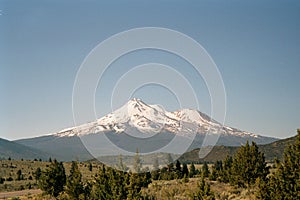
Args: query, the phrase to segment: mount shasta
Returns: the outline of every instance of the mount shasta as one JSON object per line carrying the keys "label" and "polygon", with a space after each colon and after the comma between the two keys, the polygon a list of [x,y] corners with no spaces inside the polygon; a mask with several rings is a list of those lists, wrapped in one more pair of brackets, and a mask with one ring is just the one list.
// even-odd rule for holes
{"label": "mount shasta", "polygon": [[183,109],[173,112],[168,112],[157,105],[149,105],[138,99],[132,99],[120,108],[109,114],[95,121],[62,130],[57,133],[40,137],[18,140],[14,142],[46,152],[51,156],[63,160],[85,160],[100,156],[126,154],[126,152],[135,152],[137,148],[142,153],[155,152],[184,153],[181,147],[188,146],[184,151],[202,147],[206,135],[218,136],[217,145],[236,146],[246,143],[246,141],[253,141],[259,144],[266,144],[278,140],[275,138],[266,137],[244,131],[239,130],[235,128],[224,126],[220,123],[212,119],[207,115],[196,110],[188,109]]}

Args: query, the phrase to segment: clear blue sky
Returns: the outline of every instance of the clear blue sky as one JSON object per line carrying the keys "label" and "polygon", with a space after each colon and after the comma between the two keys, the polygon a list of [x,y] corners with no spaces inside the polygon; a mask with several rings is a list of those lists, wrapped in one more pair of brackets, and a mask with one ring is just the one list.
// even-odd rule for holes
{"label": "clear blue sky", "polygon": [[[150,26],[170,28],[181,32],[193,38],[207,50],[217,65],[223,78],[227,94],[227,109],[226,124],[244,130],[268,136],[284,138],[295,134],[300,125],[300,2],[287,0],[277,1],[225,1],[187,1],[164,0],[160,1],[88,1],[29,1],[0,0],[0,138],[15,139],[37,136],[57,131],[73,125],[72,108],[72,91],[76,73],[87,54],[99,43],[112,35],[132,28]],[[148,103],[162,104],[167,110],[176,110],[178,107],[171,94],[155,86],[147,86],[134,94]],[[97,113],[100,117],[110,112],[104,101],[108,99],[102,91],[96,91]],[[209,114],[209,102],[206,89],[199,84],[197,88],[197,95],[201,102],[200,110]],[[158,61],[164,56],[152,51],[134,55],[141,61],[148,61],[154,58]],[[192,72],[182,66],[181,71],[192,79]],[[174,58],[169,64],[178,63]],[[150,95],[157,92],[162,95]],[[124,63],[134,63],[134,59],[128,62]],[[107,85],[113,84],[108,81]]]}

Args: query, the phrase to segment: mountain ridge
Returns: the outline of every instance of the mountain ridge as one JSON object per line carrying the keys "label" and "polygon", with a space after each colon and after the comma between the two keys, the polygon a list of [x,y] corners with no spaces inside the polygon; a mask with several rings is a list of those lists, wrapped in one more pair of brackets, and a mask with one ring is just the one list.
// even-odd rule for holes
{"label": "mountain ridge", "polygon": [[49,154],[46,153],[34,148],[29,147],[25,145],[20,144],[15,142],[0,138],[0,158],[5,159],[11,158],[14,159],[42,159],[44,160],[49,158]]}

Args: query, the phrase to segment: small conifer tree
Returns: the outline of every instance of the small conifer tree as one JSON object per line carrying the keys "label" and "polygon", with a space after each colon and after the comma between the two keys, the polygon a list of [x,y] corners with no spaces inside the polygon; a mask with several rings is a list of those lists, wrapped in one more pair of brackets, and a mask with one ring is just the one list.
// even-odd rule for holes
{"label": "small conifer tree", "polygon": [[54,197],[57,197],[63,190],[66,183],[66,180],[65,169],[62,162],[59,162],[55,159],[48,168],[44,171],[43,171],[39,180],[39,185],[40,189],[44,191],[45,193],[50,195]]}
{"label": "small conifer tree", "polygon": [[79,199],[80,194],[84,193],[83,192],[82,174],[81,173],[78,167],[78,163],[73,161],[71,166],[70,173],[70,174],[67,179],[66,186],[66,193],[69,195],[70,199]]}

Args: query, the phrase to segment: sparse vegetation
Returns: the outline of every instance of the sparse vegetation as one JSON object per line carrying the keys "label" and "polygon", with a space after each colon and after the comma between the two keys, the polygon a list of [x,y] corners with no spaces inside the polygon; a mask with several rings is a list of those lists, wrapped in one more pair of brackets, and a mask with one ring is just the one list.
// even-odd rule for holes
{"label": "sparse vegetation", "polygon": [[223,199],[296,199],[300,197],[300,132],[298,129],[298,134],[296,142],[288,147],[285,151],[283,161],[277,161],[271,169],[265,161],[264,154],[260,152],[256,144],[247,144],[239,149],[233,157],[228,156],[223,160],[218,161],[213,164],[204,163],[202,164],[182,164],[179,160],[173,161],[171,156],[168,156],[168,160],[172,162],[163,167],[159,164],[158,160],[154,160],[152,168],[156,170],[147,173],[147,168],[142,165],[143,160],[139,156],[138,151],[131,169],[142,172],[138,174],[130,172],[130,170],[122,161],[122,156],[117,167],[120,171],[114,169],[95,162],[69,162],[63,163],[59,162],[54,159],[48,162],[22,160],[1,160],[0,187],[0,191],[12,191],[28,189],[32,190],[39,188],[43,190],[44,194],[27,194],[20,199],[49,199],[53,197],[57,199]]}

